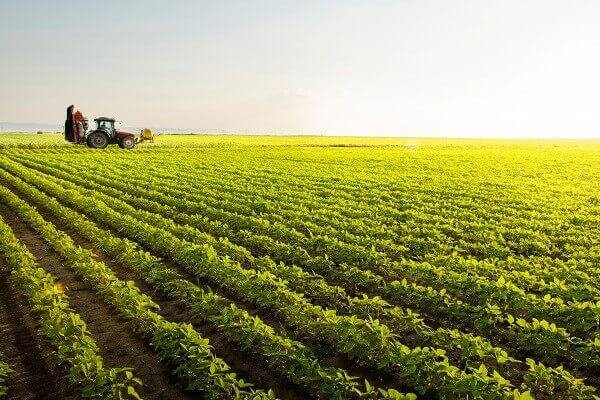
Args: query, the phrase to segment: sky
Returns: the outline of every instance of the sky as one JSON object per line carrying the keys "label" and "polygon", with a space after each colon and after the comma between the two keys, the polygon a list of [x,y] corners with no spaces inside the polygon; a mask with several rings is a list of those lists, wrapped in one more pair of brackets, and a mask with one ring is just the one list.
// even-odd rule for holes
{"label": "sky", "polygon": [[256,133],[297,133],[396,136],[522,137],[600,137],[600,0],[471,0],[368,0],[140,1],[61,1],[1,0],[0,5],[0,121],[62,124],[66,106],[73,103],[88,116],[113,116],[129,125]]}

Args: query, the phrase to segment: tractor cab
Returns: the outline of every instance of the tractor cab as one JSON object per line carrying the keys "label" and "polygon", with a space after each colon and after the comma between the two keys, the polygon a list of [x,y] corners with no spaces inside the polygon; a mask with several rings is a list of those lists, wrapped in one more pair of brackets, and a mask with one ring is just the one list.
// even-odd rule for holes
{"label": "tractor cab", "polygon": [[115,120],[111,118],[101,117],[95,119],[94,120],[96,124],[96,130],[101,130],[105,132],[110,136],[108,137],[113,137],[116,135],[114,134],[115,130],[114,126],[115,124]]}

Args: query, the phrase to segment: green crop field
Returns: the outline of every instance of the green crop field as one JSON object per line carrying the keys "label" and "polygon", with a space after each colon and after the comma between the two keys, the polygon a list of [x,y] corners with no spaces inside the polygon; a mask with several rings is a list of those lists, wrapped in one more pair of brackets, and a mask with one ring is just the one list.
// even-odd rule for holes
{"label": "green crop field", "polygon": [[144,399],[550,399],[597,399],[600,378],[600,141],[469,140],[251,136],[160,136],[129,151],[113,146],[101,151],[68,144],[57,134],[29,135],[0,135],[0,394],[13,399],[47,398]]}

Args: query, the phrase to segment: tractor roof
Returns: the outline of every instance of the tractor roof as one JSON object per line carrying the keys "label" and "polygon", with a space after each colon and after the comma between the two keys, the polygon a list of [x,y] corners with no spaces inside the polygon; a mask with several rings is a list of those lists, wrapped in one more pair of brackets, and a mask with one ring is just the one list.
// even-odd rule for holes
{"label": "tractor roof", "polygon": [[113,122],[114,124],[115,120],[114,118],[102,117],[99,117],[94,119],[94,121],[100,122],[102,121]]}

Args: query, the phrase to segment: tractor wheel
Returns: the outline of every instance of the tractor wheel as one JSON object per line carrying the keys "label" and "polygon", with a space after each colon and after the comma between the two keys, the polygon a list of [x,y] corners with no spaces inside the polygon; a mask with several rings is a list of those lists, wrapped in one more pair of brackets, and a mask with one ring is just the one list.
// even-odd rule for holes
{"label": "tractor wheel", "polygon": [[109,139],[107,135],[106,134],[102,132],[97,131],[89,134],[86,141],[87,141],[87,145],[91,148],[96,148],[101,149],[106,148],[109,143]]}
{"label": "tractor wheel", "polygon": [[135,140],[133,136],[126,136],[119,141],[119,146],[124,149],[130,149],[134,147],[135,145]]}

